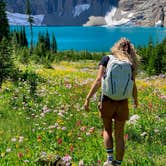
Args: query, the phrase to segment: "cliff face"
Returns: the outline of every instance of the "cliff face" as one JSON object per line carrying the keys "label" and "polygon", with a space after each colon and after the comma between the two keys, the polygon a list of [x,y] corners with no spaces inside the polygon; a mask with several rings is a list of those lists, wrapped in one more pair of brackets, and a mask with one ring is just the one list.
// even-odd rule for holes
{"label": "cliff face", "polygon": [[[155,25],[166,26],[166,0],[41,0],[31,0],[32,13],[33,15],[42,14],[46,15],[45,16],[42,24],[51,25],[84,25],[82,24],[91,25],[95,25],[110,24],[116,25],[118,23],[131,24],[143,26],[153,26]],[[25,6],[26,0],[5,0],[7,5],[7,10],[14,13],[25,13]],[[117,10],[112,11],[113,8]],[[110,15],[107,14],[110,12]]]}
{"label": "cliff face", "polygon": [[119,5],[119,11],[121,10],[125,11],[129,13],[133,13],[133,15],[131,19],[133,23],[137,24],[135,25],[148,26],[154,26],[156,23],[156,25],[160,23],[161,26],[166,26],[166,0],[120,0]]}

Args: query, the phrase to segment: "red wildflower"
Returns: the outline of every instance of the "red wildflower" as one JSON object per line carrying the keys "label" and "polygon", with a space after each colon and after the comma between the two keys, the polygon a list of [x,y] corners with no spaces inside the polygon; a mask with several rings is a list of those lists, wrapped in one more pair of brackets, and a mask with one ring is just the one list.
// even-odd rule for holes
{"label": "red wildflower", "polygon": [[98,160],[97,164],[98,163],[99,166],[101,164],[101,160]]}
{"label": "red wildflower", "polygon": [[42,140],[42,136],[38,136],[37,139],[38,142],[41,142]]}
{"label": "red wildflower", "polygon": [[125,134],[124,136],[124,140],[127,141],[129,137],[128,134]]}
{"label": "red wildflower", "polygon": [[153,107],[152,101],[151,103],[150,101],[148,105],[150,109]]}
{"label": "red wildflower", "polygon": [[18,158],[22,158],[23,157],[23,153],[22,152],[18,152],[17,156],[18,154]]}
{"label": "red wildflower", "polygon": [[81,124],[81,120],[79,120],[76,122],[76,126],[80,126]]}
{"label": "red wildflower", "polygon": [[57,142],[58,144],[62,144],[62,138],[59,138]]}
{"label": "red wildflower", "polygon": [[70,147],[70,151],[73,152],[74,150],[74,148],[72,144]]}

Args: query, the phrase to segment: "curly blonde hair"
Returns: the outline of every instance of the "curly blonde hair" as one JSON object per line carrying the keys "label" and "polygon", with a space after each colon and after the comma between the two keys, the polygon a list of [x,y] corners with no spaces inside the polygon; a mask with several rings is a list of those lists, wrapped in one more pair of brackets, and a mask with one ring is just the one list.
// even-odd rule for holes
{"label": "curly blonde hair", "polygon": [[[126,60],[130,62],[132,66],[133,70],[134,77],[136,75],[139,62],[139,57],[136,53],[136,51],[133,44],[131,44],[131,43],[128,39],[124,38],[122,38],[118,41],[117,41],[111,49],[111,53],[117,58],[121,60]],[[124,46],[125,48],[127,44],[128,49],[126,50],[124,50]]]}

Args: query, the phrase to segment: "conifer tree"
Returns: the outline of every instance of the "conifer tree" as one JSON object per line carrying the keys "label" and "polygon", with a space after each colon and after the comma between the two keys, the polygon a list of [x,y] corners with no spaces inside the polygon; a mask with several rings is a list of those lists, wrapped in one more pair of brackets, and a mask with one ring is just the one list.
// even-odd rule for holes
{"label": "conifer tree", "polygon": [[22,27],[19,33],[19,43],[22,48],[24,44],[24,43],[23,39],[24,41],[23,36],[23,30]]}
{"label": "conifer tree", "polygon": [[47,30],[45,37],[45,48],[46,50],[50,50],[50,37],[48,32]]}
{"label": "conifer tree", "polygon": [[38,35],[38,40],[37,45],[43,44],[45,40],[44,37],[43,33],[42,35],[41,32],[39,32]]}
{"label": "conifer tree", "polygon": [[22,33],[23,37],[23,46],[26,47],[28,46],[28,43],[25,30],[25,27],[23,27],[22,31],[23,35]]}
{"label": "conifer tree", "polygon": [[166,73],[166,38],[165,38],[162,43],[163,45],[163,50],[162,63],[162,73]]}
{"label": "conifer tree", "polygon": [[9,26],[7,16],[5,11],[6,5],[4,1],[2,0],[0,0],[0,42],[4,36],[5,37],[8,38],[9,36]]}
{"label": "conifer tree", "polygon": [[31,9],[31,7],[30,0],[26,0],[26,13],[28,16],[28,20],[30,27],[31,38],[30,47],[31,51],[30,49],[30,53],[32,53],[33,47],[33,34],[32,27],[34,20],[33,22],[33,18],[31,14],[32,14]]}
{"label": "conifer tree", "polygon": [[162,73],[162,67],[163,69],[162,60],[162,56],[164,55],[163,46],[162,44],[158,44],[156,47],[156,55],[154,61],[156,62],[154,64],[155,74],[159,74]]}
{"label": "conifer tree", "polygon": [[9,43],[7,39],[5,38],[3,38],[0,43],[0,88],[1,88],[3,81],[7,78],[11,76],[13,72],[12,71],[12,70],[14,67],[12,56],[10,46],[9,48]]}
{"label": "conifer tree", "polygon": [[155,72],[153,66],[154,68],[154,62],[155,64],[154,59],[156,53],[154,48],[153,43],[152,37],[150,37],[148,45],[146,52],[145,61],[145,63],[149,63],[148,64],[146,68],[148,72],[148,74],[154,74]]}
{"label": "conifer tree", "polygon": [[54,33],[52,33],[51,47],[52,51],[52,52],[57,53],[57,44],[56,39]]}

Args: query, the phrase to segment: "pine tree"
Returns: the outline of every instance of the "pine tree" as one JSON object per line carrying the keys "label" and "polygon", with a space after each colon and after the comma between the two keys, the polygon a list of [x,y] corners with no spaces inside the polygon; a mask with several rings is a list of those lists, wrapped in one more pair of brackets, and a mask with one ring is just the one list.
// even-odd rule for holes
{"label": "pine tree", "polygon": [[45,48],[46,50],[50,50],[50,37],[48,32],[47,30],[45,37]]}
{"label": "pine tree", "polygon": [[154,62],[155,58],[154,58],[156,54],[153,44],[154,46],[153,42],[152,37],[150,37],[147,49],[146,50],[145,64],[146,62],[148,64],[146,68],[146,69],[150,75],[155,73],[154,66],[155,60]]}
{"label": "pine tree", "polygon": [[8,38],[9,36],[9,26],[6,13],[5,12],[6,5],[4,1],[2,0],[0,0],[0,42],[4,36],[5,37]]}
{"label": "pine tree", "polygon": [[42,35],[41,32],[39,32],[38,35],[38,40],[37,45],[43,44],[45,40],[44,37],[43,33]]}
{"label": "pine tree", "polygon": [[23,35],[23,46],[26,47],[28,46],[28,43],[25,30],[25,28],[24,26],[22,31]]}
{"label": "pine tree", "polygon": [[22,27],[19,33],[19,42],[21,47],[23,47],[24,43],[23,34],[23,30]]}
{"label": "pine tree", "polygon": [[14,68],[13,60],[12,58],[11,49],[10,49],[8,40],[5,39],[7,38],[3,38],[1,42],[0,43],[0,88],[1,88],[3,81],[7,78],[11,76],[13,72],[12,73],[12,69]]}
{"label": "pine tree", "polygon": [[54,33],[52,33],[52,37],[51,46],[52,52],[57,53],[57,44],[56,39]]}
{"label": "pine tree", "polygon": [[156,54],[154,62],[155,61],[154,65],[155,73],[155,74],[159,74],[162,73],[162,67],[163,69],[162,62],[162,57],[164,54],[163,45],[162,44],[158,44],[156,47]]}
{"label": "pine tree", "polygon": [[32,53],[33,47],[33,34],[32,27],[34,20],[33,22],[33,18],[31,14],[32,13],[31,10],[30,0],[26,0],[26,13],[28,16],[28,20],[30,27],[31,38],[30,47],[31,51],[30,49],[30,53]]}
{"label": "pine tree", "polygon": [[162,65],[163,69],[162,67],[162,73],[166,73],[166,38],[165,38],[162,43],[163,45],[163,52],[162,61]]}

